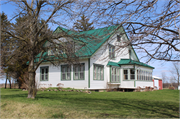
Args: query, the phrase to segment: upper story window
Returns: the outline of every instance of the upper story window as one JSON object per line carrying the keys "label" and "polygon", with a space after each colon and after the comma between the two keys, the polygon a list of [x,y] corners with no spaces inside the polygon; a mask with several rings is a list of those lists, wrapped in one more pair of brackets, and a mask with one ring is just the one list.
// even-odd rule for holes
{"label": "upper story window", "polygon": [[110,59],[115,58],[115,46],[109,44],[109,57]]}
{"label": "upper story window", "polygon": [[117,41],[120,42],[121,40],[121,36],[119,35],[117,35]]}
{"label": "upper story window", "polygon": [[48,51],[48,55],[52,55],[59,54],[57,55],[61,54],[63,55],[64,54],[69,55],[74,53],[75,49],[74,42],[73,41],[69,41],[67,42],[63,42],[59,44],[55,44],[57,45],[52,44],[50,45],[50,49]]}

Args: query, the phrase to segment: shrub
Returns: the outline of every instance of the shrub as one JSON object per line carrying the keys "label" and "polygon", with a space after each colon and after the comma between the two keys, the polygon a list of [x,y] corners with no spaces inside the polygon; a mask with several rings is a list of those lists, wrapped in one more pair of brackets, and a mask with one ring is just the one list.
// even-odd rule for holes
{"label": "shrub", "polygon": [[135,90],[135,92],[140,92],[142,89],[139,85]]}
{"label": "shrub", "polygon": [[57,84],[59,90],[63,88],[64,84],[60,83]]}
{"label": "shrub", "polygon": [[174,90],[176,88],[172,86],[170,87],[169,88],[169,89]]}

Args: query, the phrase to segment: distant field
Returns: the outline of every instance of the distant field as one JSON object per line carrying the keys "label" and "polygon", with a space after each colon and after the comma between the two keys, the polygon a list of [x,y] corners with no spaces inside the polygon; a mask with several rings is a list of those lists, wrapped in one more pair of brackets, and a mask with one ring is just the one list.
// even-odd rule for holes
{"label": "distant field", "polygon": [[179,90],[163,90],[148,92],[93,92],[89,94],[81,92],[63,92],[57,91],[59,92],[51,91],[39,91],[35,99],[27,99],[27,91],[23,91],[18,89],[1,89],[1,118],[179,118]]}

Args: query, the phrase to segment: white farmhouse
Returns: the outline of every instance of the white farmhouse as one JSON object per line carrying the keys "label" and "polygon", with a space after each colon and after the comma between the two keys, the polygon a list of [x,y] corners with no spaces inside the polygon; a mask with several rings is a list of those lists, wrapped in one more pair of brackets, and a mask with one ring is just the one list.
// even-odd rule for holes
{"label": "white farmhouse", "polygon": [[[111,86],[112,87],[120,88],[125,89],[133,89],[139,87],[152,86],[153,88],[152,73],[154,68],[144,63],[140,62],[133,48],[134,47],[129,46],[125,48],[120,48],[120,46],[128,40],[128,38],[123,28],[124,27],[112,26],[109,27],[86,31],[77,33],[77,34],[87,36],[87,38],[75,39],[77,40],[71,39],[75,45],[71,48],[75,48],[76,55],[78,55],[79,59],[79,63],[70,65],[62,61],[61,65],[57,67],[53,66],[50,62],[44,62],[40,65],[36,71],[36,79],[40,86],[45,85],[50,85],[50,83],[52,87],[57,87],[57,84],[60,83],[64,84],[64,88],[68,87],[78,89],[84,89],[84,88],[92,90],[106,89]],[[60,33],[64,30],[65,32],[69,30],[59,27],[55,31],[55,33]],[[68,38],[62,38],[60,39],[62,42],[66,42]],[[47,55],[51,56],[53,53],[48,50]],[[50,45],[47,41],[44,46]],[[85,45],[81,45],[82,41]]]}

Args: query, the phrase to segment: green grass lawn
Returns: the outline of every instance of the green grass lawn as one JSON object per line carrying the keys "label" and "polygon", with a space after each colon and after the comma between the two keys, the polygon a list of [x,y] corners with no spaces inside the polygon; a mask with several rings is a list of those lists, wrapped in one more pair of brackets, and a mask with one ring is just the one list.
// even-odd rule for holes
{"label": "green grass lawn", "polygon": [[36,99],[27,99],[27,91],[23,91],[18,89],[1,89],[1,118],[179,118],[179,90],[163,90],[148,92],[93,92],[89,94],[81,92],[70,92],[40,91],[37,94]]}

